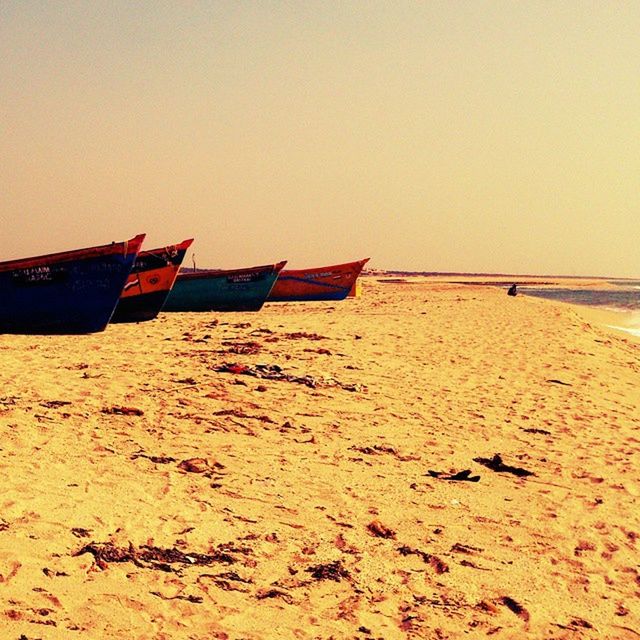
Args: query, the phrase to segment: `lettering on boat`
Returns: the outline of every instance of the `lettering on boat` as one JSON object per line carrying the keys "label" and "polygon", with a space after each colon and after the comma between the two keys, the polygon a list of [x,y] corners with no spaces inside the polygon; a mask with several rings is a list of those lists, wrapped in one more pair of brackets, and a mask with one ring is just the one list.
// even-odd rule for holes
{"label": "lettering on boat", "polygon": [[63,282],[67,280],[69,275],[68,269],[62,266],[50,265],[39,265],[18,270],[12,273],[12,280],[19,285],[35,285],[46,284],[56,282]]}
{"label": "lettering on boat", "polygon": [[264,279],[264,273],[261,272],[257,273],[248,273],[234,274],[227,276],[227,282],[231,284],[241,284],[260,281]]}

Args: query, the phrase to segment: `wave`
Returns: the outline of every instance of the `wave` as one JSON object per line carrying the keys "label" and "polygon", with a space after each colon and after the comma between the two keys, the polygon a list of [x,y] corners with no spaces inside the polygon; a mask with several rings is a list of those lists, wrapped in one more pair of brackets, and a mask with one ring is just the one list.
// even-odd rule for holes
{"label": "wave", "polygon": [[637,328],[630,327],[610,325],[605,325],[609,328],[627,333],[640,338],[640,327],[635,327]]}

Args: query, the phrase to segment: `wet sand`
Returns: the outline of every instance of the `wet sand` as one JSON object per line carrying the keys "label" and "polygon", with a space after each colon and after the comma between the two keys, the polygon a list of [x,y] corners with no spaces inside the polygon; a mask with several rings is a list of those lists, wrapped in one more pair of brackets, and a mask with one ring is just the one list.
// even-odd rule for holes
{"label": "wet sand", "polygon": [[370,638],[640,638],[639,400],[640,342],[607,329],[571,306],[523,296],[511,298],[499,287],[450,284],[437,278],[390,282],[365,277],[362,297],[333,304],[269,304],[258,314],[165,314],[151,323],[111,326],[102,334],[86,336],[0,336],[0,479],[3,489],[0,516],[0,631],[3,638],[153,639]]}

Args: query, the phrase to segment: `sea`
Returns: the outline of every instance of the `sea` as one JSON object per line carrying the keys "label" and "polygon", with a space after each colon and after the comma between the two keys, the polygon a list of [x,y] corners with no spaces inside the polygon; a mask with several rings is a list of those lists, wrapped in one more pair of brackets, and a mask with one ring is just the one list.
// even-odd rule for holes
{"label": "sea", "polygon": [[612,318],[619,318],[619,322],[607,326],[640,337],[640,280],[610,280],[611,288],[568,287],[562,288],[548,288],[522,285],[518,285],[518,293],[578,305],[582,305],[612,312]]}

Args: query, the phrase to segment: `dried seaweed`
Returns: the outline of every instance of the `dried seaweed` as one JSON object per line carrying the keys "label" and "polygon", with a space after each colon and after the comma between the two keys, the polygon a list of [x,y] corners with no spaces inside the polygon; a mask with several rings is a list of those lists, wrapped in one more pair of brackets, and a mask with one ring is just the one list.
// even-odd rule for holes
{"label": "dried seaweed", "polygon": [[259,590],[256,594],[256,598],[260,600],[274,598],[281,598],[290,605],[293,601],[291,595],[281,590],[273,588],[268,588]]}
{"label": "dried seaweed", "polygon": [[49,401],[45,401],[40,403],[41,406],[48,408],[58,408],[64,406],[70,405],[73,403],[69,401],[57,400],[51,400]]}
{"label": "dried seaweed", "polygon": [[288,333],[283,336],[286,339],[307,339],[316,341],[321,340],[330,339],[326,336],[323,336],[316,333],[298,332],[294,332],[292,333]]}
{"label": "dried seaweed", "polygon": [[212,554],[186,553],[175,548],[165,549],[153,546],[143,545],[137,548],[131,543],[126,547],[119,547],[109,542],[103,543],[91,542],[72,554],[74,557],[89,553],[93,555],[96,563],[101,569],[106,569],[109,563],[115,563],[130,562],[139,567],[156,569],[166,571],[173,571],[171,565],[178,564],[189,566],[200,565],[208,565],[218,562],[229,564],[235,563],[236,559],[223,549],[218,550]]}
{"label": "dried seaweed", "polygon": [[437,574],[441,574],[449,572],[449,567],[445,562],[436,556],[418,549],[414,549],[405,545],[399,548],[398,551],[402,556],[412,555],[416,555],[422,559],[425,563],[430,565],[435,570]]}
{"label": "dried seaweed", "polygon": [[530,616],[529,612],[525,608],[512,598],[508,596],[504,596],[500,598],[499,602],[505,606],[519,617],[525,621],[529,621]]}
{"label": "dried seaweed", "polygon": [[542,429],[534,428],[522,428],[522,431],[529,433],[535,434],[552,435],[550,431]]}
{"label": "dried seaweed", "polygon": [[371,535],[387,539],[394,539],[396,536],[396,532],[380,522],[379,520],[374,520],[368,524],[366,528]]}
{"label": "dried seaweed", "polygon": [[340,560],[335,561],[330,563],[315,565],[304,570],[317,580],[332,580],[337,582],[342,580],[344,578],[349,578],[350,574],[348,570],[344,568]]}

